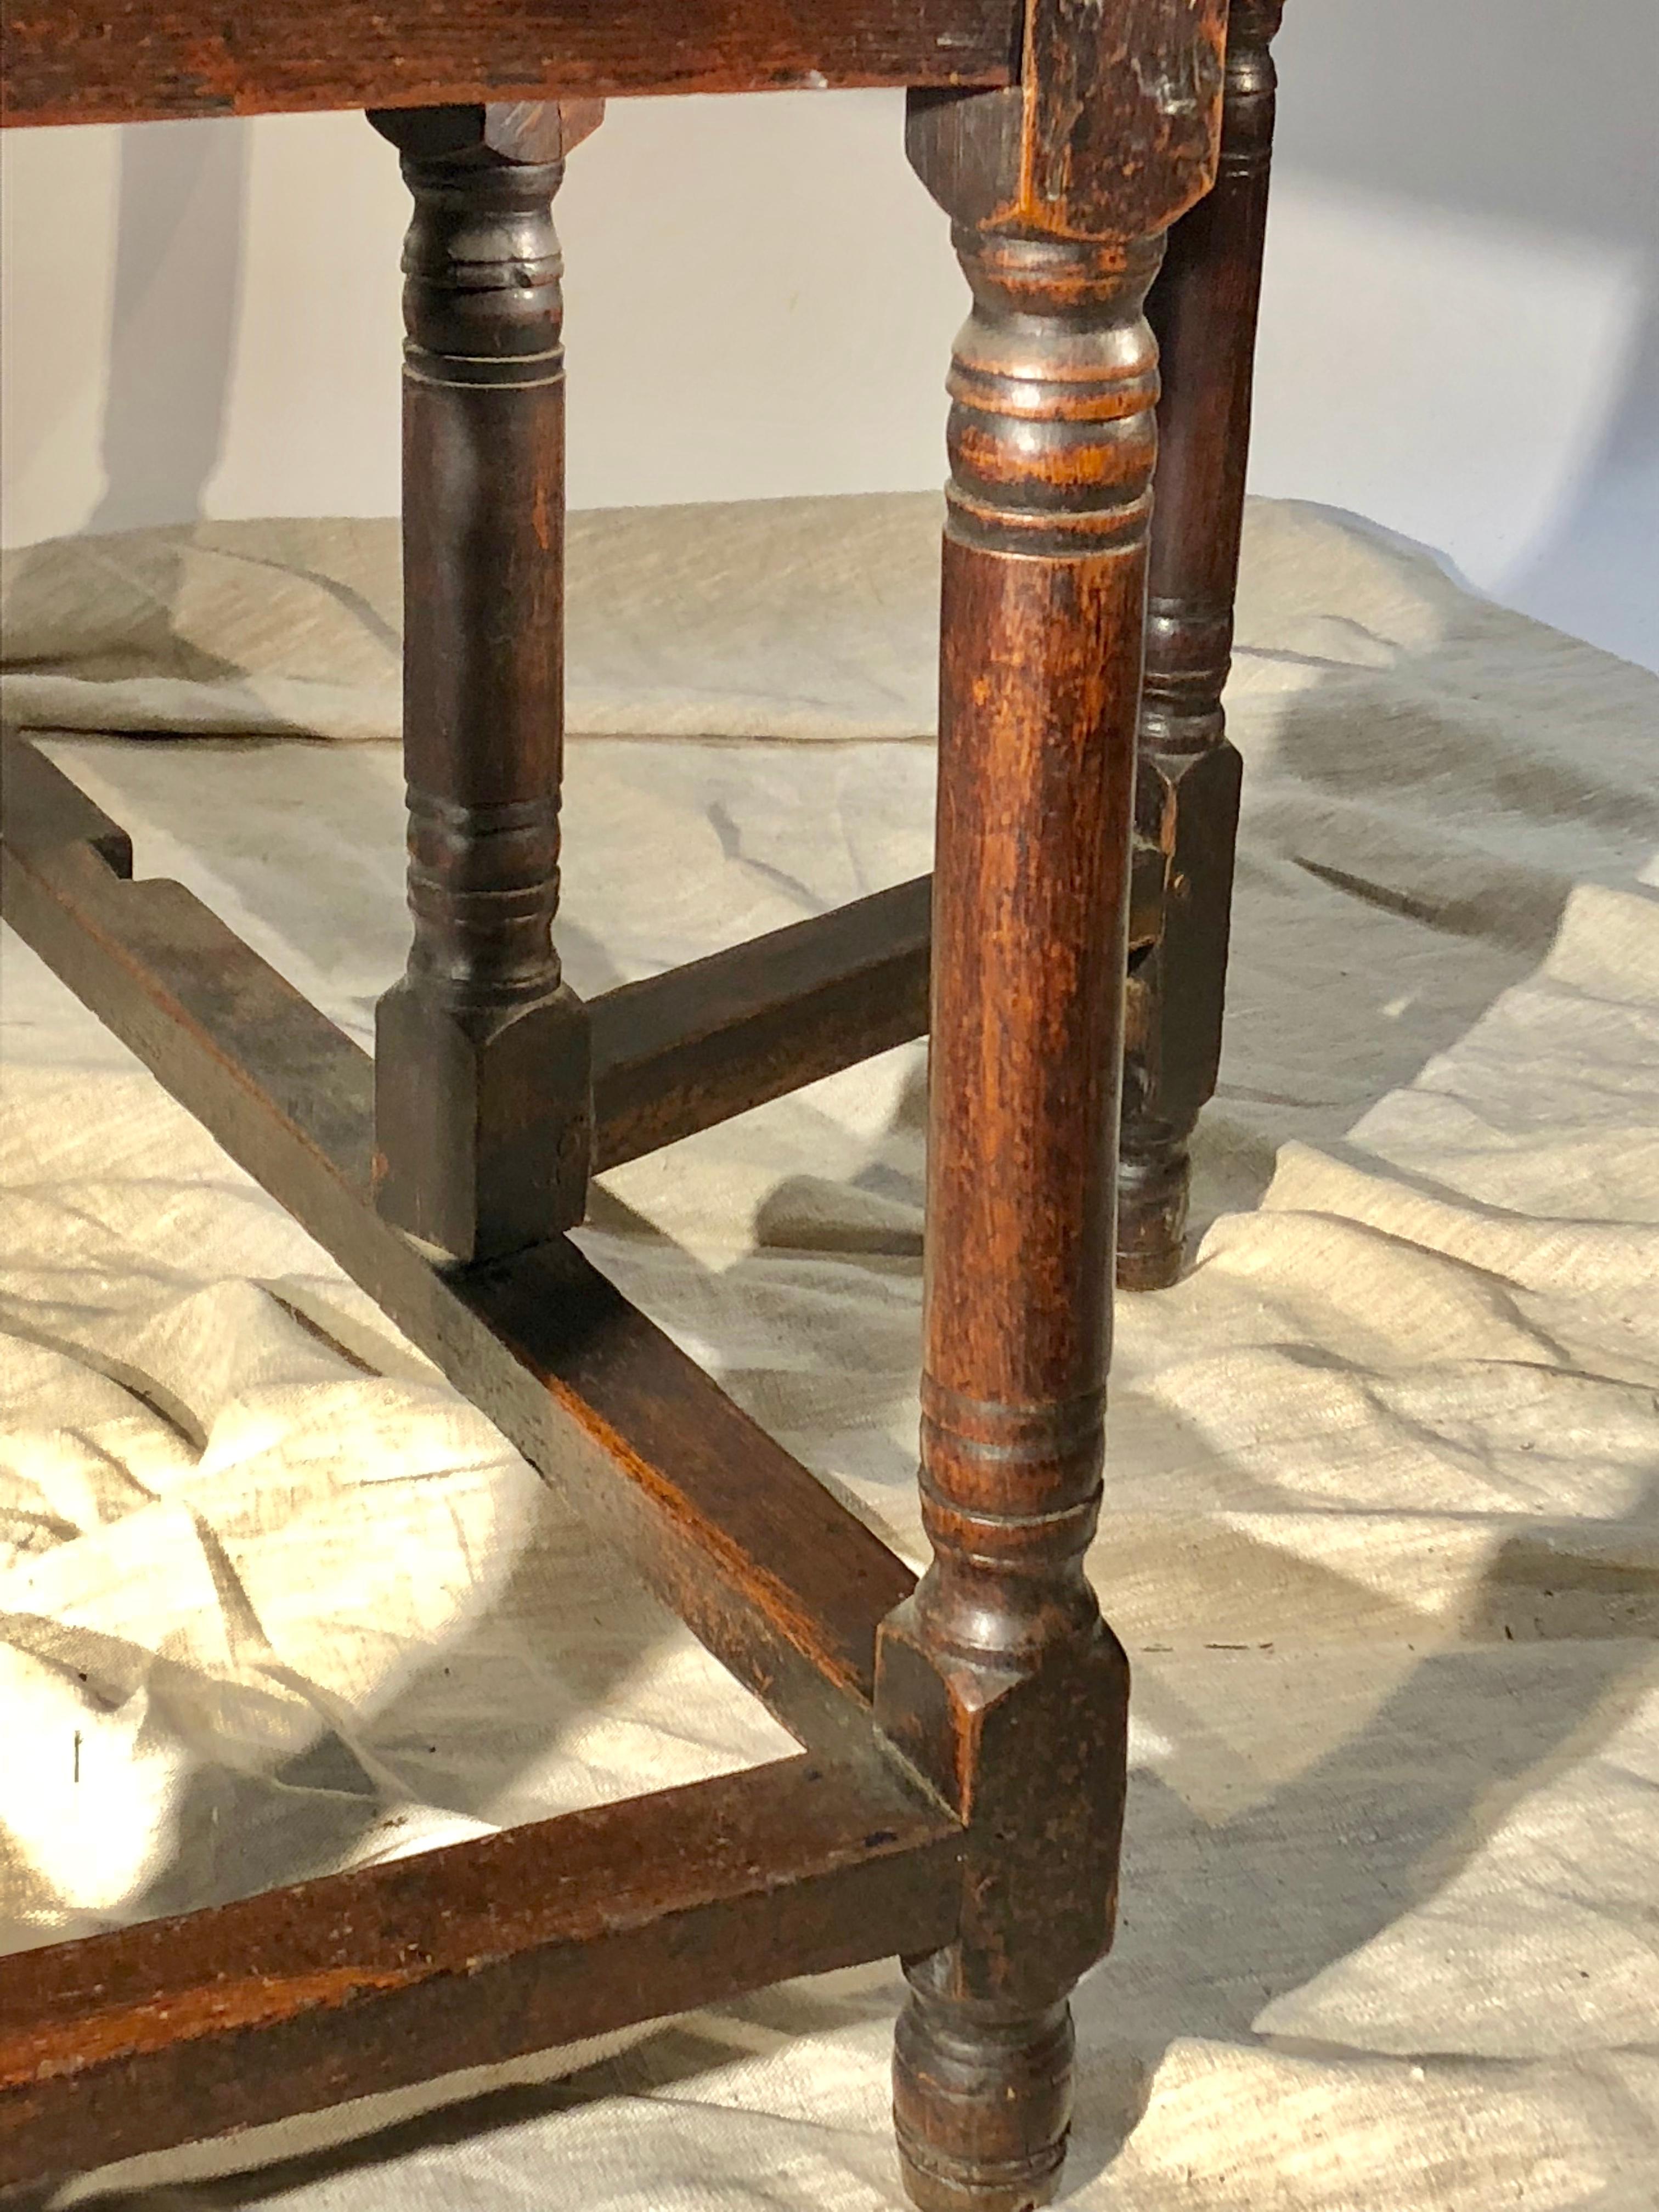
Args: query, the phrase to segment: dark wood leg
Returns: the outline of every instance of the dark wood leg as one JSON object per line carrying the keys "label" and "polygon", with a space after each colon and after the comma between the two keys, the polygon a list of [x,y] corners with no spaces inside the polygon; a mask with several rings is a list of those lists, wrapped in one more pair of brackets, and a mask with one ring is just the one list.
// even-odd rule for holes
{"label": "dark wood leg", "polygon": [[370,119],[398,149],[416,207],[404,252],[404,734],[413,941],[406,974],[378,1006],[375,1101],[377,1198],[386,1218],[459,1261],[489,1259],[546,1240],[582,1218],[590,1162],[591,1090],[586,1015],[562,981],[550,930],[557,902],[562,693],[563,386],[560,255],[550,207],[568,145],[598,114],[551,106],[378,111]]}
{"label": "dark wood leg", "polygon": [[[944,551],[939,782],[935,858],[921,1489],[933,1560],[914,1596],[884,1625],[878,1656],[877,1717],[896,1747],[964,1817],[969,1835],[957,1942],[905,1962],[910,1992],[896,2038],[895,2116],[907,2185],[925,2212],[1020,2212],[1052,2195],[1065,2153],[1071,2086],[1070,1987],[1111,1939],[1124,1795],[1128,1665],[1083,1571],[1101,1494],[1135,748],[1155,431],[1156,352],[1142,310],[1167,221],[1207,182],[1219,61],[1192,14],[1179,31],[1154,0],[1124,37],[1142,72],[1100,58],[1098,36],[1036,10],[1023,94],[912,102],[911,159],[948,211],[975,306],[952,361],[949,507]],[[1180,120],[1158,102],[1190,92]]]}
{"label": "dark wood leg", "polygon": [[1154,1289],[1180,1274],[1190,1183],[1189,1141],[1200,1112],[1215,1089],[1219,1060],[1241,764],[1225,734],[1221,698],[1230,659],[1250,417],[1253,363],[1273,124],[1275,75],[1268,44],[1279,27],[1283,0],[1231,0],[1220,167],[1215,189],[1176,226],[1147,311],[1160,346],[1163,386],[1137,800],[1138,835],[1165,855],[1160,934],[1132,978],[1121,1164],[1117,1284],[1125,1290]]}

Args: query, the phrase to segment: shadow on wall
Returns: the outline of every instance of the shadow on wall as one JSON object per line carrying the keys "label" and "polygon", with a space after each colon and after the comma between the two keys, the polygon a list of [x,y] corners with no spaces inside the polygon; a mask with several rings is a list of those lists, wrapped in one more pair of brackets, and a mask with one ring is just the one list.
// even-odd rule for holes
{"label": "shadow on wall", "polygon": [[1488,0],[1448,9],[1442,0],[1291,0],[1277,47],[1284,89],[1277,131],[1279,161],[1313,177],[1624,250],[1639,261],[1644,310],[1595,447],[1562,508],[1504,595],[1511,605],[1659,667],[1659,600],[1653,550],[1659,535],[1659,53],[1651,0]]}
{"label": "shadow on wall", "polygon": [[[1285,88],[1279,125],[1280,163],[1315,183],[1380,192],[1426,207],[1455,210],[1629,253],[1644,272],[1646,307],[1592,455],[1506,596],[1524,609],[1659,665],[1659,594],[1653,590],[1651,549],[1659,508],[1659,51],[1649,0],[1468,0],[1449,9],[1439,0],[1290,0],[1278,48]],[[131,127],[123,137],[111,368],[103,443],[108,489],[88,526],[105,530],[195,517],[218,459],[227,422],[243,270],[243,222],[251,143],[247,125],[230,122]],[[1435,301],[1424,301],[1424,329],[1439,329]],[[1543,355],[1516,374],[1549,375]]]}
{"label": "shadow on wall", "polygon": [[204,495],[221,458],[229,407],[236,333],[240,306],[250,142],[246,125],[234,121],[131,125],[122,133],[107,385],[101,451],[106,489],[86,527],[94,532],[199,519]]}

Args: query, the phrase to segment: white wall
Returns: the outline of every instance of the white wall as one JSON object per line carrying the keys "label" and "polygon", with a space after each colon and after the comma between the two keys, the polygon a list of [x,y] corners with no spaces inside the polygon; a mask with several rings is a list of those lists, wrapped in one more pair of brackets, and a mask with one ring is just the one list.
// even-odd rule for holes
{"label": "white wall", "polygon": [[[1255,486],[1349,506],[1437,547],[1479,586],[1659,665],[1659,49],[1649,0],[1294,0],[1279,46],[1285,90],[1261,352]],[[397,501],[398,246],[405,211],[393,154],[356,117],[7,134],[3,525],[6,541],[205,514],[389,512]],[[620,104],[574,158],[558,206],[568,265],[573,504],[627,503],[933,484],[940,477],[941,371],[963,298],[942,220],[903,166],[898,95],[845,93]]]}

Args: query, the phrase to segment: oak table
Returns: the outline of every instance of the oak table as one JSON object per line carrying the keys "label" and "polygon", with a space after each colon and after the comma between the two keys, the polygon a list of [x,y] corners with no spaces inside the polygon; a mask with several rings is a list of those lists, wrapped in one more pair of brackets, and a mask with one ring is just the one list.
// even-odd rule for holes
{"label": "oak table", "polygon": [[[1014,2212],[1054,2194],[1068,2129],[1072,1984],[1110,1942],[1124,1796],[1127,1666],[1082,1570],[1100,1504],[1116,1193],[1124,1286],[1167,1282],[1179,1266],[1190,1130],[1215,1080],[1239,765],[1222,732],[1272,110],[1276,1],[1183,0],[7,0],[6,120],[27,125],[361,107],[398,153],[415,208],[404,251],[405,744],[412,940],[406,973],[380,1003],[373,1062],[176,883],[135,879],[126,835],[21,736],[6,759],[4,915],[74,990],[605,1535],[802,1746],[777,1764],[10,1959],[0,1993],[0,2190],[711,2002],[780,1978],[898,1953],[910,1988],[897,2031],[895,2123],[908,2191],[934,2212]],[[910,161],[948,214],[974,304],[951,362],[936,858],[933,877],[584,1005],[562,981],[550,933],[558,895],[563,445],[561,264],[550,209],[568,156],[618,94],[904,85]],[[570,1240],[594,1173],[931,1029],[921,1486],[933,1561],[920,1582],[582,1258]]]}

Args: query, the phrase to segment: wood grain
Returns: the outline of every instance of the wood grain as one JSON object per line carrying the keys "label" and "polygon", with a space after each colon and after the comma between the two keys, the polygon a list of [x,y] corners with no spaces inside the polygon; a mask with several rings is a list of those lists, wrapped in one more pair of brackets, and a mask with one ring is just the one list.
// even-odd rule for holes
{"label": "wood grain", "polygon": [[1026,2212],[1057,2189],[1070,2120],[1071,1985],[1111,1941],[1124,1800],[1128,1668],[1082,1568],[1101,1498],[1135,766],[1158,385],[1156,346],[1142,311],[1169,224],[1205,191],[1213,173],[1219,116],[1221,19],[1218,0],[1127,0],[1108,14],[1066,0],[1032,0],[1020,91],[911,100],[910,158],[948,214],[974,305],[952,358],[942,610],[921,1481],[932,1565],[878,1641],[878,1720],[968,1824],[961,1931],[952,1946],[905,1963],[910,1993],[896,2039],[895,2115],[908,2189],[923,2212]]}
{"label": "wood grain", "polygon": [[[925,876],[657,975],[617,988],[589,1003],[593,1054],[595,1165],[601,1170],[669,1144],[927,1032],[928,1015],[932,878]],[[1159,930],[1165,856],[1155,846],[1136,847],[1129,927],[1131,949],[1153,942]]]}
{"label": "wood grain", "polygon": [[[1111,1939],[1124,1791],[1127,1668],[1081,1567],[1100,1504],[1125,1003],[1137,1018],[1125,1153],[1132,1206],[1167,1237],[1188,1106],[1218,1030],[1235,781],[1219,718],[1241,484],[1277,0],[1234,0],[1223,195],[1200,205],[1216,171],[1226,0],[388,0],[375,10],[264,0],[211,14],[185,0],[5,0],[9,123],[366,107],[401,150],[416,203],[407,264],[407,708],[415,948],[381,1020],[378,1152],[369,1060],[178,884],[134,881],[125,835],[31,748],[8,757],[4,912],[55,969],[811,1749],[808,1759],[12,1962],[0,2003],[0,2185],[510,2054],[806,1969],[902,1949],[910,1990],[896,2041],[895,2109],[906,2184],[923,2212],[1026,2212],[1057,2187],[1070,2118],[1071,1985]],[[599,1138],[587,1137],[588,1015],[563,988],[549,930],[556,899],[562,433],[559,263],[549,205],[565,157],[609,94],[906,83],[910,159],[948,216],[974,304],[951,366],[937,859],[926,924],[921,884],[612,995],[593,1010]],[[668,1140],[920,1028],[926,957],[933,1017],[921,1488],[933,1559],[921,1584],[557,1233],[579,1218],[589,1165]],[[1153,686],[1139,703],[1158,373],[1144,304],[1168,227],[1191,209],[1155,308],[1170,364],[1153,568]],[[1125,985],[1132,902],[1148,951]],[[1132,860],[1139,720],[1142,854]]]}
{"label": "wood grain", "polygon": [[5,758],[4,916],[255,1179],[295,1215],[393,1320],[624,1555],[732,1672],[804,1741],[830,1743],[867,1735],[876,1625],[914,1586],[910,1571],[562,1238],[497,1265],[465,1270],[436,1265],[377,1213],[371,1199],[370,1060],[178,884],[121,881],[87,838],[119,835],[34,748],[9,740]]}
{"label": "wood grain", "polygon": [[565,118],[556,105],[398,110],[370,118],[398,147],[415,208],[404,248],[403,414],[404,747],[413,939],[405,974],[377,1006],[375,1061],[376,1194],[386,1217],[458,1261],[477,1261],[541,1243],[582,1219],[591,1164],[591,1057],[586,1011],[563,981],[550,931],[558,901],[563,697],[564,394],[562,261],[550,209],[564,167]]}
{"label": "wood grain", "polygon": [[4,0],[5,121],[10,124],[125,122],[166,118],[672,93],[719,93],[797,87],[1007,83],[1017,64],[1020,14],[1015,0],[380,0],[374,8],[315,0],[239,0],[234,9],[190,0],[125,0],[113,10],[100,0]]}
{"label": "wood grain", "polygon": [[1147,311],[1160,348],[1162,385],[1137,802],[1139,836],[1164,861],[1159,931],[1132,977],[1121,1164],[1117,1283],[1124,1289],[1153,1289],[1175,1281],[1181,1269],[1189,1194],[1191,1134],[1218,1076],[1242,761],[1226,737],[1221,696],[1229,670],[1249,447],[1255,334],[1267,217],[1276,88],[1270,44],[1282,14],[1280,0],[1233,0],[1230,18],[1221,153],[1215,189],[1176,225]]}
{"label": "wood grain", "polygon": [[921,878],[653,977],[623,986],[589,1003],[593,1039],[596,1164],[602,1169],[630,1159],[925,1033],[927,1022],[930,878]]}
{"label": "wood grain", "polygon": [[725,1998],[786,1975],[825,1970],[943,1939],[951,1930],[959,1834],[949,1817],[873,1759],[836,1765],[804,1756],[121,1930],[10,1957],[0,1990],[0,2191],[530,2052]]}

